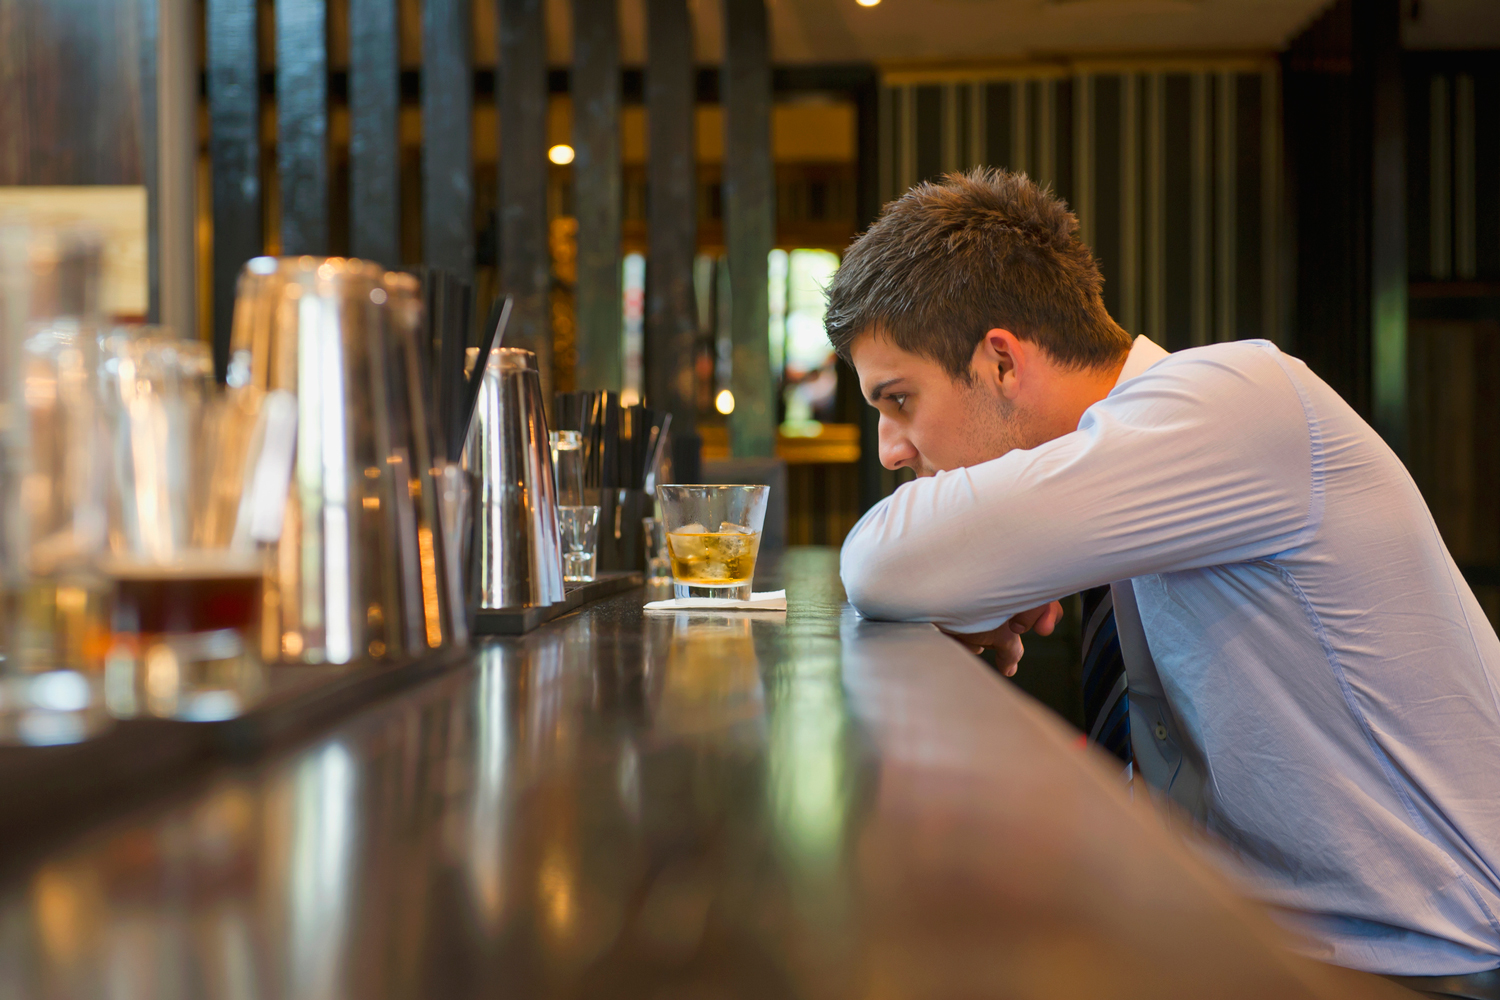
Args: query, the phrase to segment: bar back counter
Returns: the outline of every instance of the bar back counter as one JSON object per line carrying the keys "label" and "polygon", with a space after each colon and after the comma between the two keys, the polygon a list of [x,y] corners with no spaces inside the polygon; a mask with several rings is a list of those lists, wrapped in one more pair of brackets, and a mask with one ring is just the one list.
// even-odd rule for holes
{"label": "bar back counter", "polygon": [[640,588],[603,600],[521,637],[484,640],[465,660],[418,686],[369,705],[306,741],[249,764],[225,765],[10,862],[0,892],[0,995],[9,998],[560,998],[993,997],[1376,998],[1414,995],[1381,980],[1294,957],[1268,919],[1203,864],[1142,800],[1132,802],[1107,763],[1077,748],[1067,728],[931,626],[863,622],[843,603],[835,550],[791,550],[758,584],[786,584],[790,610],[783,614],[643,613]]}

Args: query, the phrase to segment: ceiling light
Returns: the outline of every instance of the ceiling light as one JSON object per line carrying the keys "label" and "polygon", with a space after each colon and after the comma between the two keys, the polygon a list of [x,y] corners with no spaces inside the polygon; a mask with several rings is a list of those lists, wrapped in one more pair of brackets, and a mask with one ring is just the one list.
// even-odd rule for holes
{"label": "ceiling light", "polygon": [[574,150],[570,145],[564,144],[558,144],[552,146],[548,151],[548,158],[553,164],[562,165],[570,164],[574,159]]}
{"label": "ceiling light", "polygon": [[855,0],[859,5],[865,7],[872,7],[878,5],[882,0]]}

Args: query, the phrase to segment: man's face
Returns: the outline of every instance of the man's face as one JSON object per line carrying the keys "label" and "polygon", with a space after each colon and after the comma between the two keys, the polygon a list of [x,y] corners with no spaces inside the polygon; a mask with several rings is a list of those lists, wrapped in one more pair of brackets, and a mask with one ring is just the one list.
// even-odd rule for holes
{"label": "man's face", "polygon": [[1027,408],[1015,399],[1013,370],[1008,373],[1004,364],[990,364],[984,343],[977,349],[968,380],[954,378],[937,362],[901,349],[886,339],[866,331],[854,340],[849,351],[865,397],[879,412],[879,458],[886,469],[912,468],[921,476],[989,461],[1017,448],[1029,448],[1047,438],[1039,434]]}

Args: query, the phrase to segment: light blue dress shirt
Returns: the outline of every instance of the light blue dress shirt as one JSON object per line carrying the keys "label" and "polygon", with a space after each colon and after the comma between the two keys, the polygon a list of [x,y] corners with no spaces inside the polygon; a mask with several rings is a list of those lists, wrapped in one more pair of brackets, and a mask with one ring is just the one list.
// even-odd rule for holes
{"label": "light blue dress shirt", "polygon": [[930,621],[960,633],[994,629],[1016,613],[1093,586],[1112,582],[1132,701],[1132,736],[1139,772],[1197,817],[1234,855],[1231,874],[1289,919],[1315,956],[1367,971],[1413,975],[1462,974],[1500,967],[1500,642],[1454,563],[1419,492],[1400,461],[1364,421],[1305,365],[1262,340],[1225,343],[1170,354],[1138,337],[1117,386],[1084,414],[1077,431],[1029,450],[909,483],[868,512],[845,541],[841,573],[851,603],[869,618]]}

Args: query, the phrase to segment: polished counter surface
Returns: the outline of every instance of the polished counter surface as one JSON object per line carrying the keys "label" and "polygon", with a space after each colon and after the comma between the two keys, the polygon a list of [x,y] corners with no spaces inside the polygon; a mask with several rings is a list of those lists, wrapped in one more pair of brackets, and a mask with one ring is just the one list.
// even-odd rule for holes
{"label": "polished counter surface", "polygon": [[249,767],[228,769],[79,833],[10,869],[0,889],[0,996],[8,998],[555,998],[1353,997],[1412,996],[1382,981],[1292,957],[1262,913],[1229,890],[1057,720],[930,626],[862,622],[843,602],[833,550],[791,550],[778,566],[790,596],[787,614],[643,613],[641,589],[610,598],[520,638],[484,641],[463,665],[347,718],[315,739]]}

